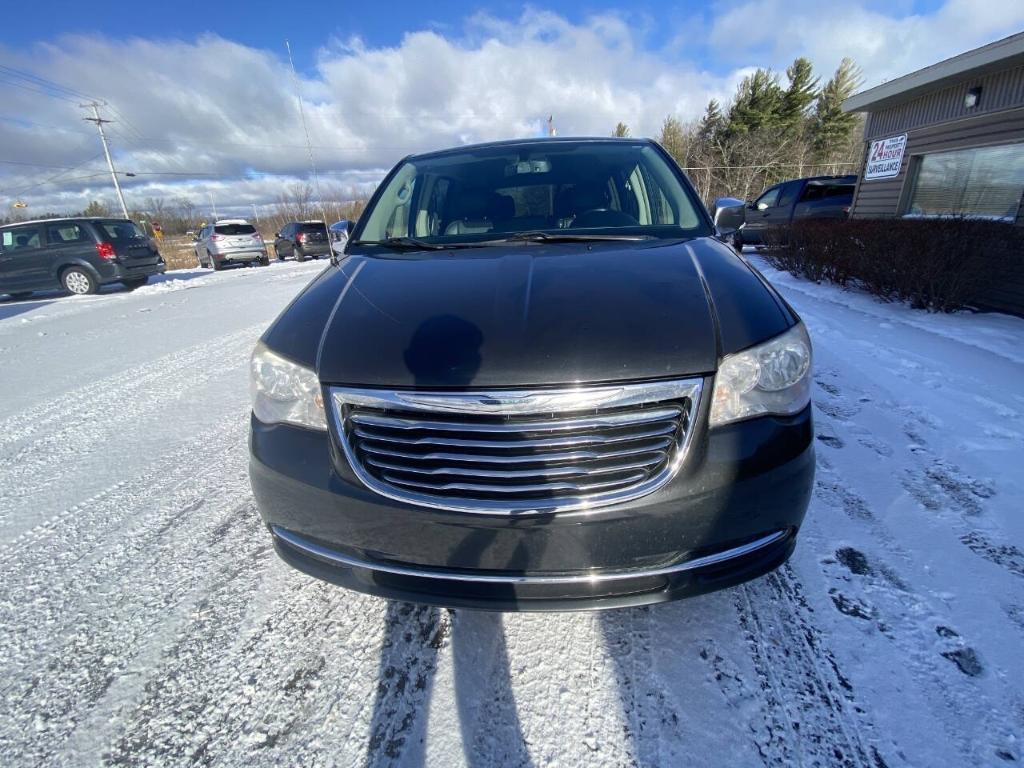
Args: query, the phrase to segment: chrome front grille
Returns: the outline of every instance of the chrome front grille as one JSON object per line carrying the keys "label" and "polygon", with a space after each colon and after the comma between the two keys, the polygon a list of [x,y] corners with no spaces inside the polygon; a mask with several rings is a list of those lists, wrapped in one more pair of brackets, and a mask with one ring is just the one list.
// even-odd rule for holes
{"label": "chrome front grille", "polygon": [[355,474],[371,489],[390,498],[431,507],[470,512],[499,513],[546,512],[588,508],[629,500],[654,491],[668,481],[681,464],[690,440],[702,384],[700,379],[597,387],[531,391],[429,392],[331,388],[334,431]]}

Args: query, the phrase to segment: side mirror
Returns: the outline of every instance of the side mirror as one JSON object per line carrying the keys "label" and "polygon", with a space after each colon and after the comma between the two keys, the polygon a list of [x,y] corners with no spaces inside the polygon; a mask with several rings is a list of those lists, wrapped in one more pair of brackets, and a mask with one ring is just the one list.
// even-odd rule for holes
{"label": "side mirror", "polygon": [[275,232],[274,235],[275,238],[280,238],[280,232]]}
{"label": "side mirror", "polygon": [[720,235],[728,235],[739,229],[745,222],[745,205],[742,200],[727,197],[714,200],[713,214],[715,226]]}

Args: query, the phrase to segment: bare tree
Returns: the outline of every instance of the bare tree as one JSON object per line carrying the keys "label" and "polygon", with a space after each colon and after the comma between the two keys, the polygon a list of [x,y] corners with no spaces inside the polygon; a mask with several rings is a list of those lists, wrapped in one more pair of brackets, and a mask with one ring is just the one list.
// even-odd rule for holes
{"label": "bare tree", "polygon": [[163,222],[169,211],[164,197],[148,197],[145,202],[146,208],[153,219]]}
{"label": "bare tree", "polygon": [[307,182],[298,182],[290,185],[282,192],[278,196],[271,219],[276,231],[291,221],[302,221],[312,218],[313,210],[313,186]]}
{"label": "bare tree", "polygon": [[185,225],[185,229],[189,229],[194,225],[196,206],[189,198],[183,196],[175,199],[174,203],[178,219]]}

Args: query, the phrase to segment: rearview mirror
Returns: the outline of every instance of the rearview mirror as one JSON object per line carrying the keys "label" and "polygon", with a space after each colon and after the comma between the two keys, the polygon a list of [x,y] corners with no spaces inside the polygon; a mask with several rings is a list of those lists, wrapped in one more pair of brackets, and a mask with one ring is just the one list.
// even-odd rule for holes
{"label": "rearview mirror", "polygon": [[507,164],[505,167],[504,176],[511,176],[525,174],[549,173],[551,169],[551,164],[549,160],[545,158],[538,158]]}

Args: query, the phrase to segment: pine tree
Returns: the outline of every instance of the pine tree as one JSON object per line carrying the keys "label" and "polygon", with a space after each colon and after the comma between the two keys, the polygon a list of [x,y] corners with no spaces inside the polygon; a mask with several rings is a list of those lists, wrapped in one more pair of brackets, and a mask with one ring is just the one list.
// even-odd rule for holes
{"label": "pine tree", "polygon": [[685,149],[685,136],[682,123],[675,117],[670,115],[664,120],[659,139],[659,142],[662,146],[678,163],[683,164]]}
{"label": "pine tree", "polygon": [[803,129],[809,108],[818,96],[817,86],[820,79],[813,76],[813,65],[807,58],[799,57],[787,69],[788,86],[782,95],[779,117],[779,124],[788,132],[798,132]]}
{"label": "pine tree", "polygon": [[624,123],[620,121],[617,124],[612,134],[612,137],[618,137],[623,138],[631,136],[629,127]]}
{"label": "pine tree", "polygon": [[765,127],[773,127],[778,125],[783,93],[778,81],[778,76],[766,69],[757,69],[754,73],[745,77],[737,87],[732,106],[729,112],[728,129],[731,134],[744,134],[754,132]]}
{"label": "pine tree", "polygon": [[725,131],[727,123],[726,119],[722,112],[719,102],[715,99],[711,99],[708,104],[698,127],[698,135],[701,141],[712,142],[716,141]]}
{"label": "pine tree", "polygon": [[861,82],[861,71],[851,59],[844,57],[835,73],[818,94],[814,115],[811,125],[812,140],[816,159],[820,162],[827,163],[847,150],[854,130],[858,124],[857,114],[844,112],[841,104],[855,93]]}

